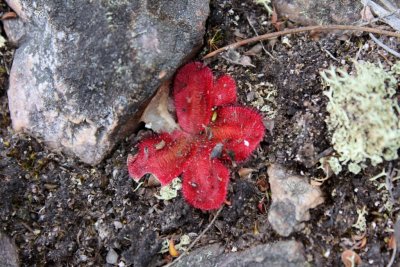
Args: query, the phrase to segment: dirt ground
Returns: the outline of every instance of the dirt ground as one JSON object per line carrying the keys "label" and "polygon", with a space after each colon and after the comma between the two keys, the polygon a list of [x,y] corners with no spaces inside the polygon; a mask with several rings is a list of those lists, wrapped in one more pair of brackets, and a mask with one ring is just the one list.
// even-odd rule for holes
{"label": "dirt ground", "polygon": [[[340,175],[331,177],[320,186],[326,202],[311,212],[311,219],[302,230],[285,239],[274,232],[267,220],[269,203],[268,179],[266,171],[269,164],[277,162],[294,171],[315,178],[326,177],[318,164],[312,164],[314,157],[332,146],[324,120],[326,116],[326,99],[319,72],[331,65],[344,66],[351,70],[353,59],[375,62],[388,66],[396,60],[371,41],[367,34],[338,33],[334,35],[313,33],[288,36],[263,43],[270,55],[261,50],[250,56],[252,66],[241,66],[232,62],[232,55],[217,56],[205,62],[217,73],[230,73],[237,82],[241,103],[259,108],[270,121],[269,130],[260,146],[248,162],[232,168],[232,177],[227,197],[231,204],[225,206],[215,224],[196,246],[218,242],[224,243],[227,252],[233,249],[241,250],[258,244],[288,239],[296,239],[304,244],[308,261],[313,266],[340,266],[342,250],[352,249],[358,253],[365,264],[372,266],[386,266],[391,256],[388,244],[399,209],[397,201],[388,209],[388,192],[368,179],[388,168],[388,163],[368,168],[356,176],[344,170]],[[172,239],[176,241],[184,234],[194,237],[204,229],[214,216],[212,212],[202,212],[187,205],[181,195],[170,201],[160,201],[154,196],[160,189],[147,181],[140,187],[127,175],[126,156],[134,150],[134,146],[147,131],[143,128],[139,129],[118,146],[110,157],[95,168],[80,163],[76,160],[49,151],[36,140],[13,132],[7,106],[8,72],[11,66],[13,47],[1,48],[0,67],[0,229],[12,238],[18,247],[22,266],[104,266],[108,249],[113,247],[126,266],[161,266],[171,260],[170,255],[159,253],[163,240]],[[221,47],[243,38],[253,37],[256,30],[259,34],[275,31],[264,9],[250,1],[212,1],[204,47],[197,59],[216,47]],[[361,232],[352,226],[357,222],[358,212],[366,207],[366,232]],[[241,168],[254,168],[252,175],[240,177],[238,173]],[[400,188],[395,182],[393,190],[394,199],[399,200]],[[246,46],[236,50],[242,55],[253,46]],[[399,160],[392,162],[393,168],[400,168]],[[260,201],[265,205],[265,210],[257,208]],[[286,21],[282,27],[296,27]],[[3,3],[1,10],[6,12],[7,8]]]}

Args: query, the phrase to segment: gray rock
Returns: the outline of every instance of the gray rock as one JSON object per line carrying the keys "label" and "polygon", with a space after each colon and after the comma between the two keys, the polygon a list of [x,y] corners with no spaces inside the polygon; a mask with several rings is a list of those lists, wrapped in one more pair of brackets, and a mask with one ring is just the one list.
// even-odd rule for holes
{"label": "gray rock", "polygon": [[292,21],[306,25],[335,24],[349,24],[357,22],[362,18],[360,13],[363,7],[360,1],[348,0],[337,1],[325,0],[314,1],[312,0],[274,0],[273,2],[279,16],[287,18]]}
{"label": "gray rock", "polygon": [[[371,0],[362,0],[361,3],[367,7],[368,7],[372,10],[371,11],[369,15],[368,12],[362,12],[363,16],[367,18],[366,20],[372,19],[373,15],[374,14],[387,24],[391,26],[394,30],[399,31],[400,31],[400,20],[397,14],[393,14],[397,12],[399,5],[400,7],[400,2],[399,0],[393,1],[375,1],[375,2]],[[362,9],[366,11],[368,9]]]}
{"label": "gray rock", "polygon": [[4,26],[10,41],[18,45],[10,75],[10,87],[8,92],[10,112],[14,129],[19,132],[26,132],[43,141],[52,149],[77,156],[84,162],[94,165],[100,162],[112,149],[117,142],[131,133],[136,126],[141,112],[148,100],[163,81],[169,79],[180,65],[186,60],[201,46],[209,9],[209,1],[199,0],[188,1],[184,0],[171,1],[167,0],[109,0],[93,1],[79,0],[73,1],[49,0],[7,0],[8,4],[15,10],[20,18],[4,21]]}
{"label": "gray rock", "polygon": [[268,169],[268,173],[271,192],[272,204],[269,210],[268,216],[268,220],[275,231],[282,236],[288,236],[295,231],[302,229],[304,225],[301,223],[310,219],[309,209],[314,208],[324,202],[320,189],[309,184],[306,177],[303,177],[289,173],[284,167],[278,164],[273,164]]}
{"label": "gray rock", "polygon": [[304,255],[304,249],[301,243],[291,240],[293,241],[281,241],[274,243],[259,245],[240,252],[230,253],[224,254],[224,248],[217,244],[210,245],[193,251],[187,256],[183,257],[175,266],[184,267],[195,267],[199,266],[204,267],[245,267],[250,266],[254,267],[271,266],[289,267],[306,266],[306,259]]}
{"label": "gray rock", "polygon": [[196,266],[202,266],[206,267],[210,266],[216,266],[219,261],[219,257],[224,254],[224,247],[219,244],[213,244],[203,247],[202,247],[191,252],[186,256],[181,259],[175,266],[177,267]]}
{"label": "gray rock", "polygon": [[289,236],[293,232],[300,230],[305,226],[297,221],[295,214],[296,212],[296,208],[294,204],[288,201],[284,202],[285,201],[274,201],[271,205],[268,214],[268,220],[272,226],[274,230],[282,236]]}
{"label": "gray rock", "polygon": [[17,267],[19,266],[19,262],[17,249],[11,240],[6,236],[2,233],[0,231],[0,266],[5,267]]}

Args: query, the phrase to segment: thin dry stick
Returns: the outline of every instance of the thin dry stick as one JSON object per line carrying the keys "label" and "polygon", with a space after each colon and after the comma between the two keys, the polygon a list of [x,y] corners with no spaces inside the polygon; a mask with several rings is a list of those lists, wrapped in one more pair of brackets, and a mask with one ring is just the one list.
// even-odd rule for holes
{"label": "thin dry stick", "polygon": [[378,39],[371,33],[369,35],[373,41],[375,41],[378,45],[379,46],[386,51],[391,54],[397,57],[398,58],[400,58],[400,53],[392,49],[386,45]]}
{"label": "thin dry stick", "polygon": [[390,199],[390,201],[393,203],[391,204],[395,204],[395,199],[393,195],[393,178],[395,174],[395,172],[393,169],[392,162],[389,163],[389,168],[387,174],[386,172],[385,182],[386,188],[389,193]]}
{"label": "thin dry stick", "polygon": [[391,267],[393,265],[397,252],[397,245],[396,243],[398,242],[394,242],[394,245],[391,258],[387,266],[387,267]]}
{"label": "thin dry stick", "polygon": [[[272,58],[274,58],[274,56],[268,51],[266,49],[262,41],[260,41],[260,43],[264,52]],[[250,17],[246,17],[247,20],[250,26],[253,30],[256,35],[256,36],[260,36],[259,35],[252,23],[249,18]]]}
{"label": "thin dry stick", "polygon": [[375,29],[377,28],[366,27],[347,25],[319,25],[317,26],[311,26],[301,27],[293,29],[289,29],[282,31],[277,32],[269,33],[240,41],[221,48],[214,51],[210,53],[203,57],[203,59],[210,58],[226,50],[238,48],[238,47],[252,43],[270,39],[285,35],[298,33],[312,31],[327,31],[342,30],[359,31],[373,33],[395,37],[400,38],[400,33],[383,30]]}
{"label": "thin dry stick", "polygon": [[396,221],[396,222],[393,227],[394,231],[394,239],[395,239],[392,255],[390,260],[387,266],[387,267],[391,267],[393,264],[395,260],[397,252],[399,246],[400,234],[400,225],[399,216]]}
{"label": "thin dry stick", "polygon": [[194,246],[200,239],[211,227],[214,223],[221,212],[223,208],[223,205],[217,212],[212,220],[208,225],[200,234],[181,255],[172,262],[164,266],[165,267],[170,267],[177,263],[178,261],[182,259],[182,257],[186,255],[190,249],[194,247]]}

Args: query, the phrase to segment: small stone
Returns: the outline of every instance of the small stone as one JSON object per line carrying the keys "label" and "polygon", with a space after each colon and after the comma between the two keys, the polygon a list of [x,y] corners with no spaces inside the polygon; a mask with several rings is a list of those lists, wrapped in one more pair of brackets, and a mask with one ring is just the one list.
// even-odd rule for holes
{"label": "small stone", "polygon": [[85,255],[80,255],[79,258],[81,262],[86,262],[88,259],[89,258]]}
{"label": "small stone", "polygon": [[115,228],[118,229],[120,229],[124,226],[123,225],[120,221],[114,221],[113,223]]}
{"label": "small stone", "polygon": [[273,164],[268,169],[268,173],[271,192],[272,204],[269,211],[268,219],[273,229],[282,236],[288,236],[295,231],[302,229],[304,226],[303,221],[308,221],[310,217],[309,209],[314,208],[323,202],[322,194],[319,188],[309,184],[306,177],[291,174],[282,166],[278,164]]}
{"label": "small stone", "polygon": [[102,219],[99,219],[95,224],[95,229],[97,230],[98,234],[102,241],[109,237],[110,233],[110,229],[106,226]]}
{"label": "small stone", "polygon": [[107,254],[106,258],[106,262],[109,264],[116,264],[119,256],[114,249],[110,248],[110,249]]}

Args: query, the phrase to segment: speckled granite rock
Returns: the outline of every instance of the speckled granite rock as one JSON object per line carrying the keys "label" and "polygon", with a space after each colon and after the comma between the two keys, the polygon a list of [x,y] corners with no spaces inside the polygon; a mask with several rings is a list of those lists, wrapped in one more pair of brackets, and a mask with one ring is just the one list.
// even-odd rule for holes
{"label": "speckled granite rock", "polygon": [[47,0],[7,0],[8,4],[15,10],[20,18],[4,21],[5,29],[10,41],[18,46],[10,75],[9,104],[13,127],[16,131],[25,132],[44,141],[51,149],[77,156],[84,162],[94,165],[100,162],[114,146],[119,141],[134,129],[143,107],[149,98],[163,81],[171,77],[175,71],[202,43],[206,20],[209,10],[208,1],[200,0],[187,1],[149,0],[118,1],[112,0],[92,1],[80,0],[73,1]]}
{"label": "speckled granite rock", "polygon": [[5,267],[18,267],[19,265],[18,254],[17,250],[15,246],[7,236],[0,232],[0,266]]}
{"label": "speckled granite rock", "polygon": [[175,265],[178,267],[229,267],[244,267],[248,266],[257,267],[268,266],[295,267],[306,266],[306,259],[304,253],[304,248],[302,244],[293,240],[291,241],[281,241],[274,243],[265,244],[256,246],[243,251],[232,253],[224,253],[224,248],[218,244],[215,244],[203,247],[191,252]]}
{"label": "speckled granite rock", "polygon": [[334,24],[349,24],[354,23],[361,19],[361,15],[360,13],[363,7],[360,1],[346,0],[338,1],[322,0],[318,1],[308,0],[273,0],[274,5],[280,17],[284,17],[295,22],[305,25]]}

